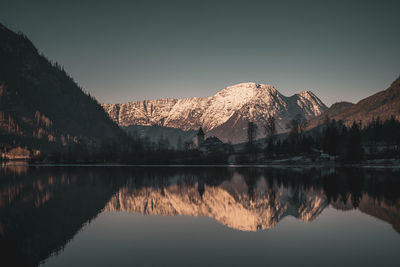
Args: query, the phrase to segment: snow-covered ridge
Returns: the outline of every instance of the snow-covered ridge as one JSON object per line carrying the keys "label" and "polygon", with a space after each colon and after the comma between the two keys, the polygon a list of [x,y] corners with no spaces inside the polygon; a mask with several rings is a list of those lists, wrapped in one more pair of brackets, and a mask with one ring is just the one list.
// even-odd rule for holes
{"label": "snow-covered ridge", "polygon": [[[269,115],[276,116],[279,132],[284,132],[289,121],[299,114],[307,119],[320,115],[327,107],[311,91],[304,91],[289,97],[284,96],[271,85],[250,82],[242,83],[226,87],[213,96],[200,98],[146,100],[121,104],[103,104],[103,107],[113,120],[121,126],[138,125],[150,126],[155,125],[178,128],[185,130],[203,128],[206,133],[215,135],[226,141],[240,142],[242,138],[239,130],[243,130],[243,122],[252,121],[261,125]],[[223,127],[236,129],[237,134],[231,131],[231,136],[225,136]]]}

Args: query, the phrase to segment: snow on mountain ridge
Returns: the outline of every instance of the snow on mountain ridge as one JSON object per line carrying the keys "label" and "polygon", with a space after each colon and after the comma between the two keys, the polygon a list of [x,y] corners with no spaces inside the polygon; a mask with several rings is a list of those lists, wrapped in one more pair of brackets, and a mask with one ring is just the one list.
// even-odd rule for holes
{"label": "snow on mountain ridge", "polygon": [[120,126],[139,125],[147,126],[156,125],[178,128],[185,130],[197,129],[202,126],[206,133],[215,135],[226,141],[239,142],[243,140],[243,134],[237,134],[228,138],[221,127],[227,124],[236,129],[238,133],[243,127],[243,121],[252,121],[258,124],[264,123],[268,115],[276,116],[279,132],[285,131],[287,122],[299,114],[308,119],[320,114],[327,108],[311,91],[304,91],[289,97],[284,96],[271,85],[249,82],[229,86],[209,97],[199,97],[180,99],[167,99],[147,100],[134,102],[130,102],[123,104],[103,104],[104,108],[111,118],[115,120]]}

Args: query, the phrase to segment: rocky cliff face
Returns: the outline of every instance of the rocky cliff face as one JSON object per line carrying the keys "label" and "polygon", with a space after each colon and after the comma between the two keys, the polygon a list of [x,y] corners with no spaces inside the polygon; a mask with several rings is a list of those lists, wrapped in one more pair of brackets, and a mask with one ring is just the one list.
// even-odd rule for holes
{"label": "rocky cliff face", "polygon": [[[254,122],[261,127],[270,114],[276,117],[278,132],[285,132],[287,123],[297,115],[309,119],[321,114],[327,107],[311,91],[304,91],[289,97],[282,95],[271,85],[251,83],[242,83],[225,88],[213,96],[204,98],[170,99],[149,100],[119,104],[102,104],[104,108],[111,118],[121,126],[138,125],[150,126],[154,125],[191,130],[202,127],[208,135],[214,135],[225,141],[236,143],[244,141],[246,136],[246,129],[248,120]],[[259,130],[259,138],[264,133]]]}

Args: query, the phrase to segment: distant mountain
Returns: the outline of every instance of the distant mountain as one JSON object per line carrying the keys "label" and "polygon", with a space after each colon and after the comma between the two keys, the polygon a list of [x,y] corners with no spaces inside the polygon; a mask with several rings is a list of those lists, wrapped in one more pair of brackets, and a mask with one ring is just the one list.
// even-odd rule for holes
{"label": "distant mountain", "polygon": [[399,120],[400,118],[400,76],[386,90],[379,92],[360,101],[356,104],[345,103],[341,103],[334,105],[322,114],[314,119],[310,120],[310,127],[316,126],[324,121],[327,115],[330,119],[334,119],[338,121],[342,121],[348,125],[355,121],[357,122],[362,121],[363,125],[367,124],[374,118],[380,117],[380,119],[385,120],[390,119],[392,115]]}
{"label": "distant mountain", "polygon": [[25,35],[15,33],[0,24],[0,150],[9,150],[14,147],[26,147],[30,150],[51,150],[61,148],[70,144],[83,143],[90,146],[95,145],[109,138],[119,138],[125,136],[124,132],[110,119],[95,99],[83,91],[69,75],[56,63],[52,63],[42,55],[38,51]]}
{"label": "distant mountain", "polygon": [[251,83],[242,83],[225,88],[213,96],[200,98],[147,100],[120,104],[102,104],[104,108],[113,120],[121,126],[138,125],[148,126],[155,125],[186,130],[195,130],[202,127],[208,136],[216,136],[225,142],[230,141],[234,143],[246,141],[246,129],[248,120],[254,122],[260,127],[258,138],[263,136],[262,126],[269,115],[276,116],[278,133],[285,132],[287,123],[298,115],[308,120],[320,114],[328,108],[311,91],[304,91],[289,97],[282,95],[271,85]]}

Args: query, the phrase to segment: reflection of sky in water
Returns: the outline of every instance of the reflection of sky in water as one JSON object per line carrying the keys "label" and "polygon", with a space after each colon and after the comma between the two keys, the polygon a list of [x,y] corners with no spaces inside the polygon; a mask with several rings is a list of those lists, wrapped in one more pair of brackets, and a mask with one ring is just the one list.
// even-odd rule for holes
{"label": "reflection of sky in water", "polygon": [[256,232],[246,232],[230,229],[215,221],[206,217],[142,215],[137,213],[115,212],[103,212],[96,220],[81,231],[59,256],[51,257],[43,266],[107,266],[118,265],[125,266],[133,264],[139,266],[230,266],[263,265],[282,266],[303,264],[307,266],[399,266],[400,262],[398,251],[400,244],[400,236],[394,233],[390,225],[357,211],[339,211],[328,208],[312,223],[303,222],[287,216],[274,228]]}

